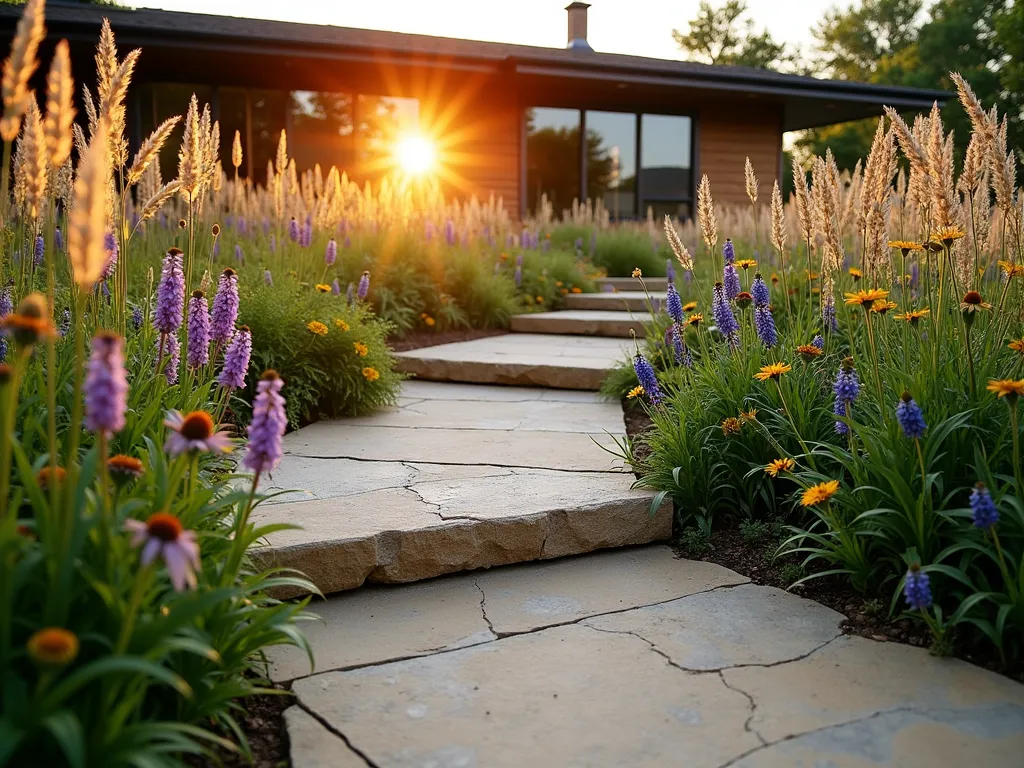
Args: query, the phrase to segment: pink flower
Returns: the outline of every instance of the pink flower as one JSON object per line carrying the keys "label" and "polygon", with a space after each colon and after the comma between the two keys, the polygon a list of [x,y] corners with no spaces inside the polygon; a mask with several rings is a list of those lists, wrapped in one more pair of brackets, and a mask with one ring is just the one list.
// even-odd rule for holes
{"label": "pink flower", "polygon": [[164,424],[172,431],[165,444],[165,451],[172,456],[194,451],[221,453],[230,453],[234,447],[234,442],[226,431],[216,431],[211,415],[204,411],[195,411],[185,415],[175,409],[169,412]]}
{"label": "pink flower", "polygon": [[185,530],[177,517],[165,512],[154,513],[146,522],[128,518],[124,524],[125,529],[132,534],[132,546],[142,548],[140,561],[143,566],[147,566],[159,557],[163,559],[168,575],[175,590],[181,592],[187,587],[194,589],[197,585],[196,572],[201,569],[199,548],[193,531]]}

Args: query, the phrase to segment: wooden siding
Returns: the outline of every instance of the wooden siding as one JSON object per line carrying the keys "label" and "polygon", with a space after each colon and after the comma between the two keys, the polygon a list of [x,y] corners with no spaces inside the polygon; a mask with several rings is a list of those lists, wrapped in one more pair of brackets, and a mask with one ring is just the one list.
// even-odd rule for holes
{"label": "wooden siding", "polygon": [[729,205],[748,204],[745,188],[744,166],[746,156],[750,159],[759,182],[758,203],[768,204],[773,184],[779,173],[782,148],[781,113],[765,104],[745,112],[740,104],[703,106],[699,112],[699,134],[698,173],[709,176],[714,202]]}

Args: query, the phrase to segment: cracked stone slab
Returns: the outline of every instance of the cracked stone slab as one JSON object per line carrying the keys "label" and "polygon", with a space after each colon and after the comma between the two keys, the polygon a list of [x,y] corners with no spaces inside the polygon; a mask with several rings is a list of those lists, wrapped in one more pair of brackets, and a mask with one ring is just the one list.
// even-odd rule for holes
{"label": "cracked stone slab", "polygon": [[642,338],[645,334],[644,321],[650,319],[650,314],[646,311],[635,313],[624,311],[614,311],[610,310],[567,310],[514,315],[510,321],[510,330],[523,333],[573,335],[629,338],[634,335]]}
{"label": "cracked stone slab", "polygon": [[526,632],[553,625],[563,624],[599,614],[621,611],[657,603],[719,587],[745,583],[747,579],[717,564],[677,559],[667,545],[643,547],[594,553],[586,556],[520,565],[482,573],[474,576],[485,597],[484,608],[493,630],[502,635]]}
{"label": "cracked stone slab", "polygon": [[607,632],[626,632],[642,637],[670,657],[675,664],[690,670],[709,671],[744,665],[776,664],[805,656],[841,635],[838,624],[845,618],[830,608],[772,587],[745,584],[734,588],[703,593],[632,611],[588,620],[587,624]]}
{"label": "cracked stone slab", "polygon": [[284,717],[290,741],[291,765],[306,768],[365,768],[366,762],[349,748],[341,738],[324,727],[322,723],[298,706],[292,706],[285,710]]}
{"label": "cracked stone slab", "polygon": [[[403,586],[374,586],[334,596],[325,601],[314,601],[308,608],[321,618],[303,624],[303,629],[313,649],[317,672],[353,667],[430,653],[441,649],[468,646],[496,639],[481,612],[481,596],[473,575],[456,575]],[[271,678],[278,682],[311,675],[311,669],[305,653],[291,646],[276,646],[268,651]]]}
{"label": "cracked stone slab", "polygon": [[[992,765],[1014,765],[1024,751],[1024,685],[958,660],[933,658],[926,650],[895,643],[880,643],[853,636],[843,636],[805,658],[782,666],[727,669],[721,672],[726,683],[750,695],[757,706],[750,725],[770,743],[817,730],[823,735],[815,742],[842,751],[838,742],[850,743],[838,730],[830,736],[828,730],[889,711],[908,711],[924,716],[921,722],[890,720],[893,742],[907,728],[937,723],[944,728],[958,728],[969,736],[990,740],[997,745],[1012,744],[1014,760]],[[955,765],[944,761],[940,753],[931,752],[938,765]],[[865,760],[867,744],[853,754]]]}
{"label": "cracked stone slab", "polygon": [[415,766],[629,766],[685,765],[689,768],[712,768],[759,744],[756,736],[743,730],[750,708],[745,696],[726,687],[719,676],[690,674],[671,667],[644,642],[630,635],[613,635],[576,625],[517,636],[457,651],[355,670],[322,674],[296,682],[293,689],[306,706],[337,728],[376,765],[403,768]]}
{"label": "cracked stone slab", "polygon": [[299,528],[270,534],[267,547],[258,553],[264,562],[301,570],[324,594],[356,587],[367,581],[382,583],[408,582],[460,571],[588,552],[606,547],[642,544],[670,537],[672,521],[671,503],[664,502],[653,517],[648,512],[652,494],[631,489],[631,477],[618,473],[570,473],[534,470],[503,474],[500,470],[478,477],[449,476],[410,483],[409,487],[375,490],[352,496],[258,506],[252,516],[257,525],[288,523]]}

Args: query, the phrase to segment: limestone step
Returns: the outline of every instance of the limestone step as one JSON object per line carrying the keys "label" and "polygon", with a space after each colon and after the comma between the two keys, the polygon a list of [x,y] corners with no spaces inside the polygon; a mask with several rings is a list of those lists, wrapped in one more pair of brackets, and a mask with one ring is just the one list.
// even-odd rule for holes
{"label": "limestone step", "polygon": [[652,493],[632,489],[632,479],[606,450],[623,431],[621,408],[591,393],[465,385],[406,381],[398,406],[365,418],[316,423],[285,436],[285,457],[266,489],[269,493],[295,489],[257,507],[252,516],[257,525],[288,523],[300,528],[273,533],[259,556],[263,562],[300,570],[325,594],[357,587],[366,582],[391,583],[409,582],[459,571],[563,556],[665,539],[671,534],[672,517],[670,503],[649,516]]}
{"label": "limestone step", "polygon": [[634,332],[638,338],[644,336],[644,320],[650,317],[646,311],[636,314],[624,311],[577,310],[560,311],[523,314],[513,316],[510,323],[510,331],[517,332],[543,334],[561,334],[629,338]]}
{"label": "limestone step", "polygon": [[609,372],[629,354],[630,343],[624,339],[517,333],[406,351],[396,354],[398,370],[422,379],[437,381],[547,387],[561,389],[598,390]]}
{"label": "limestone step", "polygon": [[642,290],[593,293],[572,294],[565,296],[565,307],[569,310],[624,310],[634,312],[648,312],[648,302],[650,301],[655,311],[664,305],[666,296],[664,291],[656,292],[651,292],[650,296]]}
{"label": "limestone step", "polygon": [[[640,280],[636,278],[628,277],[607,277],[605,278],[599,278],[595,281],[600,292],[613,290],[624,291],[635,291],[642,290]],[[648,290],[655,291],[665,291],[667,288],[667,278],[663,277],[646,277],[642,279]]]}

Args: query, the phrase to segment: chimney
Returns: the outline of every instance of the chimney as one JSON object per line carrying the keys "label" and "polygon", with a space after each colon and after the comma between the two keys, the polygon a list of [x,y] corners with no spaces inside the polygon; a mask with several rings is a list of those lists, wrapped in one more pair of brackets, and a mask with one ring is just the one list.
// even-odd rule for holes
{"label": "chimney", "polygon": [[577,0],[566,7],[568,14],[568,39],[567,48],[571,50],[591,51],[593,50],[587,41],[587,10],[591,5]]}

